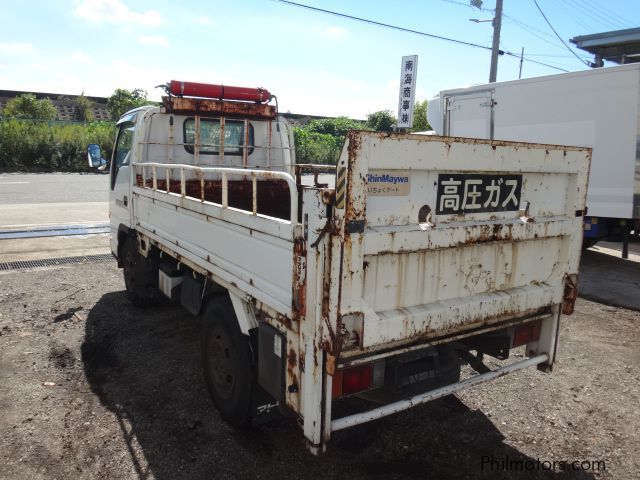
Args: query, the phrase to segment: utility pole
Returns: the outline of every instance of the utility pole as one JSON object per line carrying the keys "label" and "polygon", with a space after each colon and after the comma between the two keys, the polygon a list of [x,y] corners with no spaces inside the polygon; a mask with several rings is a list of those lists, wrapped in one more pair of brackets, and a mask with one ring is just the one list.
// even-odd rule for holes
{"label": "utility pole", "polygon": [[521,79],[521,76],[523,63],[524,47],[522,47],[520,60],[519,71],[519,77],[517,78]]}
{"label": "utility pole", "polygon": [[496,0],[495,16],[493,20],[493,25],[494,31],[493,35],[492,52],[489,82],[491,83],[496,82],[497,74],[498,58],[500,51],[499,47],[500,41],[500,35],[503,4],[503,0]]}

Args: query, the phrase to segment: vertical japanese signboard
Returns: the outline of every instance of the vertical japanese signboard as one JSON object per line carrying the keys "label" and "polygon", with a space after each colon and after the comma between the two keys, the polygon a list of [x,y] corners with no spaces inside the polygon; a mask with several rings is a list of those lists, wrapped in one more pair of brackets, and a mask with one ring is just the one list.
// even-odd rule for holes
{"label": "vertical japanese signboard", "polygon": [[398,128],[411,128],[413,125],[413,115],[418,56],[416,55],[402,57],[399,94],[398,114],[397,125]]}

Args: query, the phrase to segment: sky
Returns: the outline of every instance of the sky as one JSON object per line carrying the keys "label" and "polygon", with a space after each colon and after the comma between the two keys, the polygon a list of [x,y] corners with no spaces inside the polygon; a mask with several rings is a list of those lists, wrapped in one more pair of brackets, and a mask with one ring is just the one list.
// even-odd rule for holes
{"label": "sky", "polygon": [[[416,101],[432,98],[441,90],[488,82],[491,51],[387,28],[293,6],[274,0],[49,0],[0,1],[0,89],[108,96],[117,88],[144,88],[152,100],[159,100],[163,91],[154,87],[171,79],[264,88],[277,95],[280,110],[296,113],[364,119],[368,113],[387,109],[397,113],[401,56],[418,55]],[[490,22],[473,23],[468,19],[491,20],[496,0],[483,0],[482,10],[469,6],[469,0],[296,0],[301,4],[489,47],[494,33]],[[500,48],[518,55],[524,46],[525,59],[546,63],[552,67],[525,61],[522,68],[522,78],[582,70],[589,68],[559,41],[532,0],[504,0],[504,6]],[[640,26],[640,0],[536,0],[560,38],[566,42],[576,36]],[[500,56],[497,81],[518,79],[520,63],[519,58]],[[580,58],[593,59],[587,53],[572,49]]]}

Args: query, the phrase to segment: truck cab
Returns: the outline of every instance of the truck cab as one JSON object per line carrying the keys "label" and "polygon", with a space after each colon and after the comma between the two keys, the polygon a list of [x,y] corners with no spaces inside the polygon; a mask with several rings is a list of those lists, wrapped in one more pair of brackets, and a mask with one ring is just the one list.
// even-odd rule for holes
{"label": "truck cab", "polygon": [[[110,169],[110,192],[109,199],[112,253],[118,255],[118,238],[124,231],[133,227],[133,210],[129,204],[132,197],[131,190],[136,180],[131,165],[144,162],[151,159],[164,165],[185,164],[196,166],[220,166],[240,168],[258,168],[270,171],[291,172],[294,163],[293,140],[293,131],[286,119],[276,114],[275,106],[259,104],[240,104],[243,108],[241,112],[220,110],[218,116],[210,116],[200,110],[198,102],[186,97],[167,96],[161,106],[144,106],[128,112],[118,119],[116,139]],[[234,182],[235,190],[231,192],[231,205],[242,206],[249,202],[246,185]],[[277,214],[280,203],[277,198],[266,207],[268,213]],[[187,189],[199,181],[193,173],[188,173],[186,180]],[[219,175],[204,174],[207,185]],[[222,191],[207,190],[207,195],[220,196]],[[173,89],[178,91],[183,82],[175,82]],[[227,100],[218,105],[237,105]],[[261,189],[263,193],[275,190]],[[166,87],[171,91],[171,83]]]}

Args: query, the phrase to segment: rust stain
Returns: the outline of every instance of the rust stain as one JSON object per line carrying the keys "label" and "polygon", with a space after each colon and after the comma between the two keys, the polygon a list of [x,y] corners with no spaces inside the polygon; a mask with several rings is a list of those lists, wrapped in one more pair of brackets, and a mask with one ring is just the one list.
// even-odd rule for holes
{"label": "rust stain", "polygon": [[356,198],[353,192],[353,187],[355,179],[353,177],[357,160],[359,156],[362,145],[362,132],[350,131],[347,136],[348,138],[348,154],[347,179],[345,200],[346,204],[345,213],[345,223],[349,221],[364,218],[365,212],[364,208],[360,211],[355,209],[354,205],[359,198]]}
{"label": "rust stain", "polygon": [[334,375],[336,367],[336,357],[333,355],[329,354],[328,353],[326,357],[326,361],[325,365],[327,374],[332,375],[330,376]]}
{"label": "rust stain", "polygon": [[583,151],[588,152],[589,147],[569,147],[562,145],[529,143],[515,141],[480,139],[453,136],[447,137],[437,135],[427,136],[418,136],[410,133],[388,132],[358,132],[360,135],[383,139],[390,138],[396,140],[410,139],[419,143],[436,142],[444,143],[449,149],[453,143],[459,144],[476,145],[488,145],[501,147],[534,149],[547,148],[560,149],[566,151]]}
{"label": "rust stain", "polygon": [[328,205],[333,205],[335,204],[336,194],[335,189],[326,188],[322,190],[322,200],[323,204]]}
{"label": "rust stain", "polygon": [[[290,220],[290,191],[287,183],[282,180],[257,180],[257,213],[286,220]],[[222,205],[222,180],[209,180],[191,179],[185,181],[186,197]],[[253,208],[253,186],[251,180],[228,180],[228,206],[251,212]],[[165,179],[157,179],[157,190],[181,195],[181,181],[170,179],[168,190]],[[152,188],[151,180],[147,179],[144,183],[141,175],[136,175],[136,186],[143,188]]]}
{"label": "rust stain", "polygon": [[181,97],[170,97],[164,96],[162,99],[162,104],[167,113],[198,114],[205,114],[213,116],[219,115],[231,117],[236,117],[267,120],[272,120],[276,119],[277,113],[275,105],[270,105],[257,103],[245,102],[222,101],[213,99],[204,99]]}
{"label": "rust stain", "polygon": [[[321,314],[331,340],[330,342],[325,341],[321,344],[324,351],[331,352],[335,351],[334,346],[336,343],[336,335],[331,326],[331,323],[329,319],[330,309],[330,295],[331,281],[329,273],[331,269],[334,236],[333,235],[329,237],[329,242],[325,252],[325,273],[323,276]],[[317,352],[314,352],[314,359],[317,359]]]}
{"label": "rust stain", "polygon": [[306,241],[302,238],[298,238],[294,240],[293,263],[292,304],[293,321],[298,321],[306,315],[306,286],[307,252]]}
{"label": "rust stain", "polygon": [[287,369],[290,377],[294,377],[295,375],[294,369],[296,368],[298,360],[297,354],[293,348],[290,348],[287,357]]}
{"label": "rust stain", "polygon": [[573,314],[578,293],[577,282],[574,282],[571,276],[567,275],[565,278],[564,295],[563,293],[562,313],[565,315],[569,315]]}
{"label": "rust stain", "polygon": [[276,320],[285,326],[286,328],[291,329],[292,327],[292,323],[291,319],[284,315],[278,313],[276,316]]}

